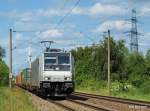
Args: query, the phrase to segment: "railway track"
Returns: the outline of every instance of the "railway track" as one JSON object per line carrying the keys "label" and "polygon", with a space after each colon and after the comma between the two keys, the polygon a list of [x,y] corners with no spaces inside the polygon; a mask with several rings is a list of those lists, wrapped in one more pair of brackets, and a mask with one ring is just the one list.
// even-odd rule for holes
{"label": "railway track", "polygon": [[83,102],[72,100],[74,99],[67,99],[67,100],[76,104],[82,105],[89,108],[93,109],[97,111],[118,111],[116,110],[110,109],[105,107],[99,106],[99,107],[89,104]]}
{"label": "railway track", "polygon": [[133,105],[140,106],[148,108],[150,108],[150,102],[148,102],[137,100],[125,99],[116,97],[104,96],[94,94],[90,94],[78,92],[76,92],[71,95],[78,96],[86,98],[90,98],[101,99],[109,101],[122,103],[125,104]]}
{"label": "railway track", "polygon": [[[64,101],[72,102],[71,103],[86,107],[87,108],[89,108],[89,111],[91,109],[95,111],[118,111],[116,110],[110,109],[102,106],[96,107],[98,106],[90,105],[90,104],[79,101],[74,100],[69,98],[68,98],[65,100]],[[69,107],[66,105],[57,101],[56,101],[49,99],[48,100],[48,101],[58,106],[59,107],[60,107],[67,110],[68,111],[79,111],[71,107]]]}
{"label": "railway track", "polygon": [[[103,96],[99,95],[91,94],[76,92],[70,96],[65,99],[61,100],[46,98],[41,98],[44,100],[52,103],[53,104],[54,104],[60,108],[64,109],[66,111],[83,111],[82,109],[84,109],[84,111],[130,111],[133,109],[135,111],[150,111],[150,102],[139,101],[135,100],[125,99],[115,97]],[[114,106],[117,103],[121,104],[123,105],[120,105]],[[127,109],[122,110],[124,107],[125,109],[125,104]],[[95,104],[93,101],[93,100],[97,102]],[[145,109],[143,110],[138,110],[140,109]],[[131,108],[127,107],[130,106],[131,106]],[[29,93],[31,93],[30,91]],[[112,107],[113,105],[114,107]],[[70,104],[72,105],[69,105]],[[77,107],[79,108],[76,108]]]}
{"label": "railway track", "polygon": [[[103,106],[96,106],[86,103],[82,102],[81,99],[75,98],[77,99],[72,99],[72,97],[67,97],[66,99],[60,100],[47,98],[39,97],[42,99],[52,103],[59,107],[68,111],[80,111],[76,109],[72,106],[69,106],[65,103],[62,102],[67,102],[65,101],[73,103],[74,105],[80,107],[78,106],[82,107],[86,107],[87,110],[88,108],[88,111],[94,110],[95,111],[116,111],[118,110],[113,110]],[[28,91],[24,89],[23,90],[27,91],[27,92],[32,94],[38,97],[40,96],[35,95],[35,94]]]}
{"label": "railway track", "polygon": [[48,99],[48,101],[58,106],[59,107],[60,107],[67,110],[68,111],[77,111],[72,108],[58,102],[50,99]]}

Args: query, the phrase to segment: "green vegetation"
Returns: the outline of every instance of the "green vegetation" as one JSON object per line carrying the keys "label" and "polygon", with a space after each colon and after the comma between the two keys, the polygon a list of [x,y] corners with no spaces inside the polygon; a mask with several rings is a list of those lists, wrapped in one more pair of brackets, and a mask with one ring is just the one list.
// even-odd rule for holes
{"label": "green vegetation", "polygon": [[3,57],[5,57],[5,51],[0,45],[0,111],[35,111],[37,110],[33,107],[32,102],[30,99],[30,96],[24,91],[20,89],[14,87],[11,89],[7,87],[9,82],[9,71],[8,67],[5,62],[4,63]]}
{"label": "green vegetation", "polygon": [[[145,56],[141,53],[129,53],[128,49],[125,46],[125,42],[122,40],[116,41],[111,38],[110,42],[111,52],[111,68],[112,92],[112,96],[116,96],[135,99],[150,100],[150,49]],[[99,94],[108,95],[107,86],[107,38],[103,38],[105,39],[102,41],[97,45],[93,45],[89,47],[80,47],[76,49],[78,50],[72,50],[72,54],[73,54],[75,58],[76,78],[76,89],[82,91],[86,92],[90,92]]]}
{"label": "green vegetation", "polygon": [[38,111],[33,107],[32,102],[30,99],[30,96],[24,91],[20,89],[16,88],[8,89],[10,88],[4,87],[0,87],[0,111]]}
{"label": "green vegetation", "polygon": [[0,86],[3,86],[8,85],[9,78],[8,80],[9,76],[8,78],[9,72],[8,66],[7,66],[2,58],[5,57],[5,51],[0,45]]}

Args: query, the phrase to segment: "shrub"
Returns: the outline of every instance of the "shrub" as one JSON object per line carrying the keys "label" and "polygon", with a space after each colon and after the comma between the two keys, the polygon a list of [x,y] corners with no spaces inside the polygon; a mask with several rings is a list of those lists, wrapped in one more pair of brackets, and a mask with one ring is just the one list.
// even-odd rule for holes
{"label": "shrub", "polygon": [[145,94],[150,94],[150,79],[141,84],[140,89],[141,92]]}

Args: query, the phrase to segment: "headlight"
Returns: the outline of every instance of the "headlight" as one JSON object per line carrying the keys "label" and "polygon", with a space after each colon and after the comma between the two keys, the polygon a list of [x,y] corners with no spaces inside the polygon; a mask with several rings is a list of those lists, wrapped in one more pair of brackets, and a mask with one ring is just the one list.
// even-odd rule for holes
{"label": "headlight", "polygon": [[71,80],[71,77],[64,77],[64,80]]}
{"label": "headlight", "polygon": [[45,77],[44,80],[48,80],[48,77]]}
{"label": "headlight", "polygon": [[44,80],[50,80],[52,78],[50,77],[45,77]]}
{"label": "headlight", "polygon": [[59,67],[56,67],[55,69],[56,71],[60,70]]}

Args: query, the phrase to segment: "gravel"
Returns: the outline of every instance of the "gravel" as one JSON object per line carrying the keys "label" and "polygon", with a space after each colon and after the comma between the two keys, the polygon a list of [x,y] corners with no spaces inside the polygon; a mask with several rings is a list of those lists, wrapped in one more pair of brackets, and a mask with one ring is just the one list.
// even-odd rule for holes
{"label": "gravel", "polygon": [[[114,102],[106,100],[93,98],[88,98],[83,100],[78,98],[74,98],[74,101],[80,101],[84,103],[92,105],[98,107],[104,107],[116,110],[117,111],[150,111],[150,108],[148,108],[144,106],[140,106],[125,104],[117,102]],[[31,93],[30,94],[30,98],[32,101],[34,105],[38,110],[39,111],[65,111],[67,110],[63,108],[45,99],[43,99]],[[95,110],[88,107],[86,107],[82,105],[77,104],[64,99],[65,100],[53,100],[60,104],[62,104],[77,111],[95,111]]]}
{"label": "gravel", "polygon": [[39,110],[37,111],[66,111],[66,110],[52,103],[37,96],[33,94],[31,94],[31,98],[34,106]]}
{"label": "gravel", "polygon": [[59,101],[59,103],[64,104],[64,105],[74,109],[74,110],[79,111],[96,111],[93,109],[89,108],[82,105],[77,104],[66,100],[62,100],[64,101]]}

